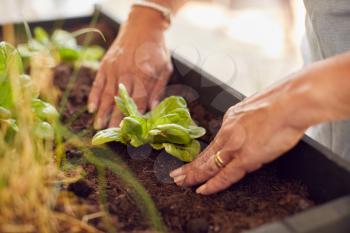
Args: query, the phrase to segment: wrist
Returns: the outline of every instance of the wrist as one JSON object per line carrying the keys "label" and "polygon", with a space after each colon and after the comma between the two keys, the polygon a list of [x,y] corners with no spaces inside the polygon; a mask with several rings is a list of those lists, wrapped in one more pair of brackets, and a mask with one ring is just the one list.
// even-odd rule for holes
{"label": "wrist", "polygon": [[188,1],[186,0],[148,0],[146,1],[157,3],[155,4],[159,4],[171,10],[172,14],[175,15],[180,8]]}
{"label": "wrist", "polygon": [[286,82],[285,87],[284,93],[281,101],[283,106],[286,110],[286,115],[285,116],[287,124],[296,128],[308,129],[307,128],[320,123],[333,120],[335,118],[334,114],[327,105],[327,100],[329,96],[319,85],[315,84],[315,79],[314,81],[312,76],[311,78],[308,72],[302,72],[297,74],[292,78]]}
{"label": "wrist", "polygon": [[128,22],[126,23],[139,27],[147,28],[147,30],[156,30],[165,31],[170,25],[169,21],[166,19],[162,13],[150,8],[137,6],[133,6],[128,18]]}

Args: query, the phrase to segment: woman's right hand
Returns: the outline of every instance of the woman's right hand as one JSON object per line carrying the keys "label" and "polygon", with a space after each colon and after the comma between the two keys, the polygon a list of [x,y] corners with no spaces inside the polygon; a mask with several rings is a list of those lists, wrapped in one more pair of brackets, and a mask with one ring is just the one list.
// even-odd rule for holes
{"label": "woman's right hand", "polygon": [[163,93],[168,80],[172,72],[172,67],[169,53],[165,45],[164,36],[164,31],[168,27],[168,23],[164,17],[158,12],[151,9],[138,7],[134,7],[129,16],[128,20],[122,27],[118,36],[111,47],[106,54],[102,61],[89,96],[88,107],[90,113],[96,112],[94,125],[95,129],[101,129],[107,127],[117,127],[122,119],[122,112],[114,105],[114,96],[118,95],[118,84],[123,83],[135,101],[141,113],[157,105]]}

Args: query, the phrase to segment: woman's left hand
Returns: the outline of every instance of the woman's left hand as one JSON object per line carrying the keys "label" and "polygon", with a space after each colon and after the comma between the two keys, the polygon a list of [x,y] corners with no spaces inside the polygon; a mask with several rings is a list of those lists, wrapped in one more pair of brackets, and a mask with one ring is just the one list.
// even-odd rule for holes
{"label": "woman's left hand", "polygon": [[[254,96],[230,108],[225,114],[222,126],[214,140],[194,161],[170,173],[176,184],[180,186],[190,186],[203,183],[196,192],[200,194],[207,195],[215,193],[225,189],[242,178],[248,173],[258,169],[263,165],[273,160],[294,146],[301,138],[307,127],[292,124],[291,117],[298,106],[294,103],[299,99],[293,97],[292,92],[288,92],[289,85],[287,81],[286,83],[259,95]],[[219,155],[219,164],[214,158]]]}

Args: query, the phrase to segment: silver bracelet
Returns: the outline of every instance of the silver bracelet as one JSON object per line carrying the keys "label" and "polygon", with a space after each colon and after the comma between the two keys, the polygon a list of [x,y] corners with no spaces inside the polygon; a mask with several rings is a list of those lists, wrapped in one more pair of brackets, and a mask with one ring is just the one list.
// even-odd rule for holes
{"label": "silver bracelet", "polygon": [[136,6],[150,8],[155,10],[161,13],[164,17],[169,23],[170,25],[172,17],[172,13],[170,9],[154,2],[138,0],[134,2],[132,6]]}

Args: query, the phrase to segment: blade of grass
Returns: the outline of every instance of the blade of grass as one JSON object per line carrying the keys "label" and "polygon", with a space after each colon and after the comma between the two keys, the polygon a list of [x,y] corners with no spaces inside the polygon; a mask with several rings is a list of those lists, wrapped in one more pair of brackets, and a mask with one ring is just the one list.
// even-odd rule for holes
{"label": "blade of grass", "polygon": [[162,221],[158,211],[153,202],[149,194],[144,188],[132,175],[125,167],[121,161],[118,158],[117,160],[115,154],[110,150],[106,148],[102,149],[90,151],[85,151],[85,155],[88,161],[96,165],[110,170],[121,178],[125,184],[133,188],[134,192],[131,193],[134,199],[138,204],[144,208],[139,208],[143,214],[147,217],[151,225],[155,231],[160,232],[166,232],[166,229]]}
{"label": "blade of grass", "polygon": [[95,28],[89,28],[91,27],[87,28],[80,29],[76,31],[72,32],[72,34],[74,37],[78,37],[84,34],[86,34],[92,32],[98,33],[105,42],[106,42],[106,38],[105,37],[101,31]]}
{"label": "blade of grass", "polygon": [[28,41],[31,41],[33,38],[30,28],[30,27],[27,21],[25,20],[23,20],[23,23],[25,31],[27,38]]}
{"label": "blade of grass", "polygon": [[109,233],[115,233],[116,231],[114,228],[112,223],[111,222],[109,213],[108,209],[107,198],[106,188],[107,184],[106,179],[106,171],[105,167],[103,167],[97,166],[98,177],[99,185],[99,196],[100,208],[105,214],[102,219],[106,228],[108,232]]}
{"label": "blade of grass", "polygon": [[84,143],[84,140],[72,132],[64,126],[61,126],[60,130],[63,136],[66,140],[65,141],[66,144],[71,144],[78,148],[83,152],[86,159],[92,164],[93,164],[99,168],[108,169],[110,170],[119,177],[120,177],[124,184],[132,188],[135,192],[131,193],[134,199],[138,204],[139,209],[148,220],[154,230],[158,232],[166,232],[166,228],[156,207],[152,199],[148,193],[129,170],[126,166],[124,162],[120,159],[118,155],[106,147],[91,149],[86,145],[89,145],[89,141],[87,139]]}

